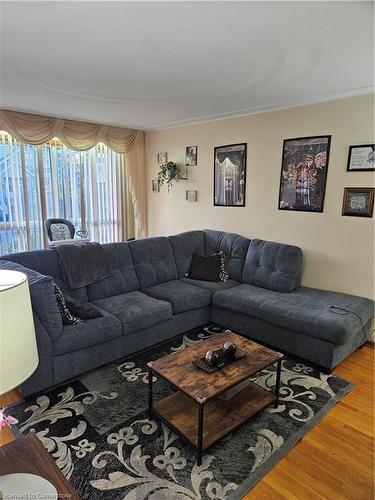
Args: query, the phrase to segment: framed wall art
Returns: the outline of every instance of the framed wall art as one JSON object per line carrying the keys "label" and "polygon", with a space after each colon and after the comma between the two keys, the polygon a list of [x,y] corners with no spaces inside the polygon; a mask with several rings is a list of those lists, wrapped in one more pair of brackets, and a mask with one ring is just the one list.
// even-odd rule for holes
{"label": "framed wall art", "polygon": [[331,135],[323,136],[309,137],[284,140],[283,147],[278,209],[282,210],[287,210],[317,212],[323,212],[326,182],[329,158]]}
{"label": "framed wall art", "polygon": [[354,145],[349,147],[348,159],[347,164],[347,172],[371,171],[375,170],[375,144],[368,144],[366,145]]}
{"label": "framed wall art", "polygon": [[152,191],[155,192],[160,192],[160,187],[159,183],[157,179],[153,179],[152,182]]}
{"label": "framed wall art", "polygon": [[167,163],[167,156],[168,158],[167,152],[160,152],[162,153],[158,153],[157,157],[157,161],[159,164],[163,164]]}
{"label": "framed wall art", "polygon": [[188,166],[196,166],[197,164],[197,146],[187,146],[186,148],[185,161],[185,165]]}
{"label": "framed wall art", "polygon": [[186,200],[191,202],[195,202],[197,201],[198,191],[196,190],[186,190]]}
{"label": "framed wall art", "polygon": [[342,210],[342,215],[347,216],[368,217],[372,217],[373,213],[374,201],[374,188],[355,188],[351,187],[344,189],[343,205]]}
{"label": "framed wall art", "polygon": [[214,206],[245,207],[246,181],[247,143],[241,143],[215,147],[214,150]]}

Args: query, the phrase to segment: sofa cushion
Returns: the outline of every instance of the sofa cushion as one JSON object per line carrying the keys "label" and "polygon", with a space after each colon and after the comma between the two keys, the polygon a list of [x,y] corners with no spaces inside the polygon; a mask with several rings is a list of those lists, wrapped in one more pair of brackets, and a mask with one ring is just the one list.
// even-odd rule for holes
{"label": "sofa cushion", "polygon": [[213,296],[213,306],[232,310],[258,318],[275,325],[338,345],[347,343],[357,332],[361,332],[362,326],[358,317],[353,314],[340,315],[332,313],[329,306],[337,306],[352,311],[360,316],[364,325],[374,316],[374,303],[370,299],[334,292],[304,287],[300,287],[290,294],[273,291],[248,284],[242,284],[234,288],[217,292]]}
{"label": "sofa cushion", "polygon": [[102,299],[92,302],[97,306],[109,312],[121,320],[124,336],[143,329],[149,327],[166,320],[172,317],[172,309],[170,303],[158,300],[139,291],[128,292],[128,293]]}
{"label": "sofa cushion", "polygon": [[240,285],[241,283],[235,280],[229,280],[225,282],[219,281],[220,282],[215,282],[200,280],[196,280],[188,278],[181,278],[181,280],[189,284],[199,287],[203,288],[212,292],[213,293],[217,291],[228,289]]}
{"label": "sofa cushion", "polygon": [[255,239],[250,242],[243,270],[242,281],[261,287],[281,292],[291,292],[300,285],[302,269],[302,261],[303,255],[300,247]]}
{"label": "sofa cushion", "polygon": [[83,287],[78,289],[72,290],[66,287],[60,268],[59,261],[59,257],[57,253],[54,249],[47,249],[43,250],[37,250],[12,254],[2,257],[3,258],[10,261],[16,262],[28,268],[47,276],[51,276],[62,291],[66,294],[83,301],[87,301],[87,287]]}
{"label": "sofa cushion", "polygon": [[118,318],[104,310],[100,310],[103,316],[98,318],[86,320],[81,324],[77,325],[64,325],[62,334],[53,344],[53,349],[56,356],[84,349],[102,343],[107,342],[122,335],[122,327],[121,322]]}
{"label": "sofa cushion", "polygon": [[65,302],[67,307],[72,315],[83,320],[94,319],[102,316],[102,314],[96,306],[89,302],[82,302],[65,295]]}
{"label": "sofa cushion", "polygon": [[145,288],[156,284],[165,282],[170,280],[177,279],[177,269],[171,245],[167,237],[158,237],[141,240],[129,241],[129,245],[134,263],[138,280],[141,288]]}
{"label": "sofa cushion", "polygon": [[204,307],[211,303],[211,293],[209,290],[189,284],[182,280],[173,280],[141,290],[146,294],[161,300],[167,301],[172,305],[173,313],[176,314],[187,311]]}
{"label": "sofa cushion", "polygon": [[171,236],[169,238],[173,251],[176,263],[179,278],[183,276],[189,272],[193,253],[194,254],[203,255],[205,254],[204,237],[203,231],[198,230],[196,231],[190,231]]}
{"label": "sofa cushion", "polygon": [[56,339],[62,335],[62,320],[55,296],[53,279],[49,276],[42,275],[36,271],[27,268],[17,263],[4,260],[0,260],[0,269],[17,271],[27,274],[32,306],[33,310],[47,331],[51,339]]}
{"label": "sofa cushion", "polygon": [[88,286],[87,291],[89,300],[92,301],[111,296],[118,295],[138,289],[139,285],[134,266],[134,264],[128,243],[112,243],[103,245],[110,259],[113,272],[112,276]]}
{"label": "sofa cushion", "polygon": [[224,251],[226,258],[227,268],[231,279],[241,281],[243,268],[250,240],[236,234],[212,230],[204,230],[205,251],[205,255],[211,255],[220,251]]}

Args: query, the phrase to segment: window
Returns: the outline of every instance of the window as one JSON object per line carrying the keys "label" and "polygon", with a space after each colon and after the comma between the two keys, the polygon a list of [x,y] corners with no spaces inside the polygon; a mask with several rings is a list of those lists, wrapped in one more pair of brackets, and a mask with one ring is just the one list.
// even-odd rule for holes
{"label": "window", "polygon": [[87,230],[91,240],[101,242],[123,241],[134,235],[133,208],[127,185],[124,155],[112,151],[102,143],[88,151],[79,152],[68,149],[59,140],[55,139],[41,146],[33,146],[20,143],[4,132],[0,132],[0,255],[47,247],[47,236],[44,229],[44,221],[48,218],[59,217],[69,219],[77,230]]}

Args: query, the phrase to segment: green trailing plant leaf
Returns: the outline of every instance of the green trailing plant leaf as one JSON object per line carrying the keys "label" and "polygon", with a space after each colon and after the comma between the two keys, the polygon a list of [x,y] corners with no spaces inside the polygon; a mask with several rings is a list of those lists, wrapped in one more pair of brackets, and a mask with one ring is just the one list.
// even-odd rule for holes
{"label": "green trailing plant leaf", "polygon": [[178,164],[174,162],[170,161],[160,166],[160,170],[157,177],[159,187],[166,183],[169,192],[170,187],[174,181],[178,182],[181,177],[181,170]]}

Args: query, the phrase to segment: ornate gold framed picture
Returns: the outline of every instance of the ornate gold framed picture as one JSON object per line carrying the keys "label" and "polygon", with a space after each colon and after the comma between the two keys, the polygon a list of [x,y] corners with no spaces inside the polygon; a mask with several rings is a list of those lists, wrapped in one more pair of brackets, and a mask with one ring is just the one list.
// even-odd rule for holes
{"label": "ornate gold framed picture", "polygon": [[347,216],[368,217],[372,217],[373,213],[374,199],[374,188],[357,188],[352,187],[344,189],[344,194],[342,211],[342,215]]}

